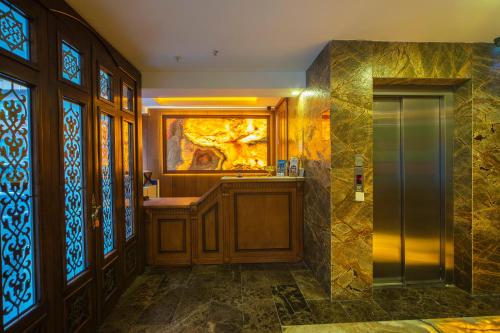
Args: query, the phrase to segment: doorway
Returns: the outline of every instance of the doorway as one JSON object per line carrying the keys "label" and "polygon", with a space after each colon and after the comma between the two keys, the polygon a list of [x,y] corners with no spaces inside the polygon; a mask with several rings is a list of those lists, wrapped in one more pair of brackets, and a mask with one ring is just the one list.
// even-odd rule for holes
{"label": "doorway", "polygon": [[397,284],[441,283],[450,279],[452,263],[447,256],[452,247],[447,245],[450,241],[451,236],[448,217],[450,208],[451,174],[452,129],[449,117],[452,94],[448,92],[409,92],[399,93],[381,90],[374,96],[374,137],[374,281],[376,285]]}

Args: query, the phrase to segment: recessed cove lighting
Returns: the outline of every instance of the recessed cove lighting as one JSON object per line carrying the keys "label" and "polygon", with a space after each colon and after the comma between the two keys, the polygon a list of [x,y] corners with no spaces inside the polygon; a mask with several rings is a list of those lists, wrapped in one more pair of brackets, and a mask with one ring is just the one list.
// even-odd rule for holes
{"label": "recessed cove lighting", "polygon": [[160,97],[155,99],[156,102],[161,105],[168,104],[174,102],[236,102],[257,103],[257,97]]}

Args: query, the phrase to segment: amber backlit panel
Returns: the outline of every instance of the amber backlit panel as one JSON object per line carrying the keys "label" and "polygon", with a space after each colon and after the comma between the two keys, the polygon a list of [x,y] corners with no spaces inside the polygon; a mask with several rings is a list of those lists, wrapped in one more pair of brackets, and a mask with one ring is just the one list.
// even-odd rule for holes
{"label": "amber backlit panel", "polygon": [[167,171],[189,171],[212,170],[216,171],[259,170],[268,165],[269,140],[268,135],[269,126],[267,118],[244,118],[232,117],[228,118],[216,117],[172,117],[165,120],[166,131],[165,146],[166,151]]}

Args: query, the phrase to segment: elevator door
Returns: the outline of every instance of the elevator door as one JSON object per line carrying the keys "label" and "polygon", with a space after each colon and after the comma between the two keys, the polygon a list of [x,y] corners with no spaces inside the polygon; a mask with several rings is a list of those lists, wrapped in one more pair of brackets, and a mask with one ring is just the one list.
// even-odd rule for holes
{"label": "elevator door", "polygon": [[442,251],[441,236],[443,228],[441,213],[440,120],[441,96],[409,96],[407,97],[377,97],[374,101],[374,273],[375,283],[410,283],[437,282],[442,280]]}

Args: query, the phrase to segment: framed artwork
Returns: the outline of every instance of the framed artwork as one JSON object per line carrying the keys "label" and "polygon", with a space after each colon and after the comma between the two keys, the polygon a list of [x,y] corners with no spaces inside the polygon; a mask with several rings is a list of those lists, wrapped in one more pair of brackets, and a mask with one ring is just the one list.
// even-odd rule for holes
{"label": "framed artwork", "polygon": [[163,115],[163,157],[164,173],[237,172],[266,172],[262,169],[269,164],[271,151],[270,142],[270,116],[262,115],[247,115],[243,116],[235,115]]}

